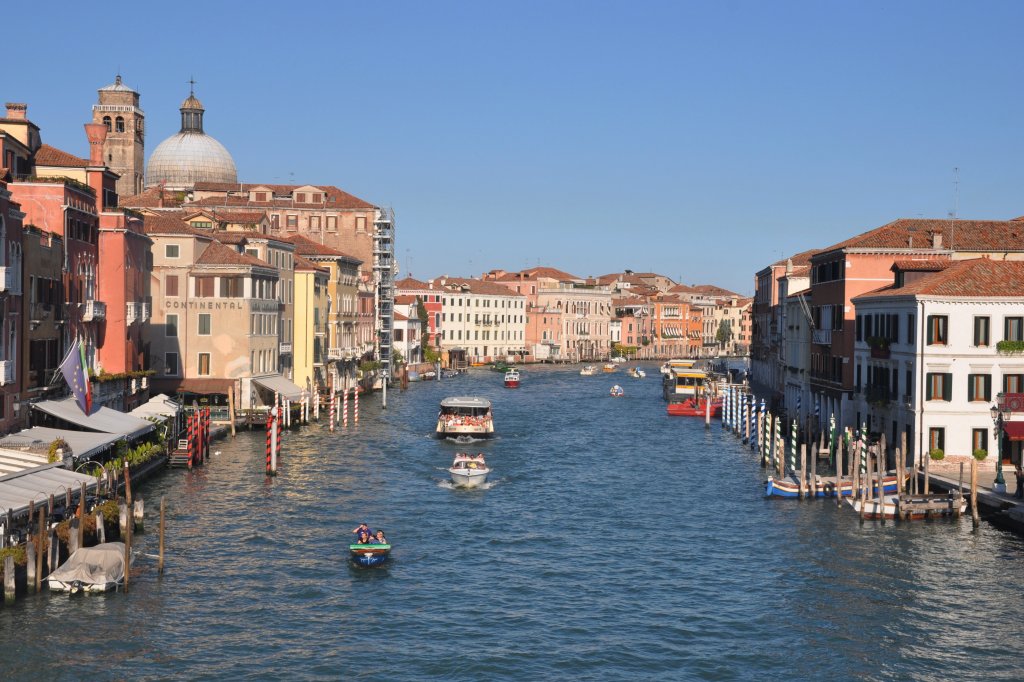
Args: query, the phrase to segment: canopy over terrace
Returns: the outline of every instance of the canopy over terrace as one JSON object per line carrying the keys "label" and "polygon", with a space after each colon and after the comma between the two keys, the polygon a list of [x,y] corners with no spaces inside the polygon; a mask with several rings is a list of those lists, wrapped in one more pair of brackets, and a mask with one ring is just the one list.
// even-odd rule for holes
{"label": "canopy over terrace", "polygon": [[27,514],[30,500],[37,507],[46,503],[51,495],[64,495],[67,489],[78,490],[84,482],[87,489],[95,489],[97,482],[96,478],[64,469],[58,464],[46,464],[38,467],[0,476],[0,509],[5,511],[10,510],[13,518]]}
{"label": "canopy over terrace", "polygon": [[11,451],[15,450],[24,451],[46,452],[50,444],[58,438],[62,438],[70,447],[75,458],[80,460],[90,458],[115,444],[122,436],[115,434],[65,430],[38,426],[5,436],[0,441],[0,449]]}
{"label": "canopy over terrace", "polygon": [[269,400],[264,400],[265,405],[273,402],[273,393],[278,393],[284,399],[291,401],[298,401],[302,399],[304,390],[286,378],[278,374],[252,378],[252,382],[271,393]]}
{"label": "canopy over terrace", "polygon": [[33,408],[47,414],[80,427],[104,433],[114,434],[131,439],[137,438],[155,429],[154,424],[144,419],[127,414],[105,407],[101,407],[89,415],[85,415],[78,406],[73,397],[60,400],[41,401],[31,404]]}
{"label": "canopy over terrace", "polygon": [[153,397],[146,403],[132,410],[129,414],[136,417],[143,419],[155,418],[160,419],[175,417],[181,409],[180,405],[165,394],[160,394]]}

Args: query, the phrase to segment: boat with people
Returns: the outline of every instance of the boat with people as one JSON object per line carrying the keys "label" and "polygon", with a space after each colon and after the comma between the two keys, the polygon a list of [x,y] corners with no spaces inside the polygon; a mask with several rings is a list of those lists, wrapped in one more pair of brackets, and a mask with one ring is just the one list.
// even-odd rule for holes
{"label": "boat with people", "polygon": [[711,418],[720,416],[723,406],[722,397],[715,394],[715,384],[704,369],[695,368],[691,362],[688,366],[676,366],[663,376],[663,396],[668,403],[667,414],[673,416],[705,416],[710,412]]}
{"label": "boat with people", "polygon": [[610,390],[610,397],[624,397],[624,390],[621,386],[617,385],[612,386]]}
{"label": "boat with people", "polygon": [[491,470],[487,466],[484,454],[480,453],[473,455],[466,453],[457,453],[449,470],[453,485],[461,487],[472,488],[477,487],[485,483]]}
{"label": "boat with people", "polygon": [[684,400],[673,400],[669,402],[666,409],[666,413],[671,416],[688,416],[703,417],[708,415],[712,418],[720,417],[723,406],[722,399],[712,399],[709,406],[708,401],[704,396],[699,398],[688,398]]}
{"label": "boat with people", "polygon": [[607,373],[611,373],[617,371],[617,365],[613,363],[605,363],[602,368],[603,372]]}
{"label": "boat with people", "polygon": [[79,592],[98,593],[111,591],[124,584],[126,566],[125,561],[125,545],[121,542],[109,542],[90,547],[80,547],[61,565],[48,575],[46,580],[50,591],[74,594]]}
{"label": "boat with people", "polygon": [[391,545],[385,536],[383,530],[379,529],[375,531],[371,530],[365,521],[352,531],[356,536],[356,540],[349,545],[350,557],[354,564],[364,567],[374,567],[383,564],[390,555]]}
{"label": "boat with people", "polygon": [[697,361],[690,359],[669,359],[660,366],[660,374],[667,375],[676,369],[688,369],[694,367]]}
{"label": "boat with people", "polygon": [[579,375],[584,376],[592,376],[596,374],[597,370],[596,366],[592,365],[587,365],[580,369]]}
{"label": "boat with people", "polygon": [[449,437],[458,438],[486,438],[492,436],[494,431],[491,401],[484,398],[464,396],[444,398],[441,402],[435,432],[438,437],[443,438]]}
{"label": "boat with people", "polygon": [[510,368],[504,375],[504,386],[507,388],[518,388],[520,385],[520,375],[518,370],[514,368]]}
{"label": "boat with people", "polygon": [[640,379],[646,377],[646,372],[639,367],[629,368],[628,372],[629,376]]}

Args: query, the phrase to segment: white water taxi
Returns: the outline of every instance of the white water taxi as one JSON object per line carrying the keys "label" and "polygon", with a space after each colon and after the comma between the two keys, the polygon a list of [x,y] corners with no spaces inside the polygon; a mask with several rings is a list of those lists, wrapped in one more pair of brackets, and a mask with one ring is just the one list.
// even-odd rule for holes
{"label": "white water taxi", "polygon": [[451,466],[448,470],[451,476],[452,483],[457,486],[470,488],[477,487],[486,482],[490,470],[487,466],[483,453],[479,453],[475,456],[464,453],[457,453]]}
{"label": "white water taxi", "polygon": [[493,435],[494,431],[491,403],[488,399],[477,397],[449,397],[441,401],[436,428],[436,435],[442,438],[446,437],[487,438]]}

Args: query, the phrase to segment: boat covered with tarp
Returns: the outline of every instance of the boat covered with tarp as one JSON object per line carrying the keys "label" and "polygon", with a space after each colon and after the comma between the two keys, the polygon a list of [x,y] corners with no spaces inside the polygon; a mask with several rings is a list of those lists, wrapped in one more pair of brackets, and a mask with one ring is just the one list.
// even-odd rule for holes
{"label": "boat covered with tarp", "polygon": [[124,583],[125,571],[125,544],[120,542],[109,542],[90,547],[79,548],[59,567],[50,574],[47,579],[48,586],[51,591],[75,593],[80,592],[104,592],[113,590]]}

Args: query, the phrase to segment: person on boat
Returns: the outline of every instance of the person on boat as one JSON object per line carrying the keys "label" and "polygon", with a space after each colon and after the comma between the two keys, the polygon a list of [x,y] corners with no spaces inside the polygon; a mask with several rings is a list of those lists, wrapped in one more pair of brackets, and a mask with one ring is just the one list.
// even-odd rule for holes
{"label": "person on boat", "polygon": [[371,544],[373,537],[368,531],[364,531],[359,533],[358,538],[356,544]]}
{"label": "person on boat", "polygon": [[371,530],[366,522],[362,522],[362,523],[352,530],[351,532],[357,536],[363,534],[361,533],[371,534]]}
{"label": "person on boat", "polygon": [[474,457],[474,461],[482,463],[485,462],[485,458],[483,453],[481,452]]}
{"label": "person on boat", "polygon": [[371,539],[371,543],[376,544],[389,544],[385,536],[383,531],[378,529],[376,532],[375,536]]}

